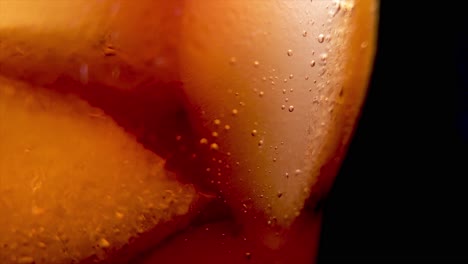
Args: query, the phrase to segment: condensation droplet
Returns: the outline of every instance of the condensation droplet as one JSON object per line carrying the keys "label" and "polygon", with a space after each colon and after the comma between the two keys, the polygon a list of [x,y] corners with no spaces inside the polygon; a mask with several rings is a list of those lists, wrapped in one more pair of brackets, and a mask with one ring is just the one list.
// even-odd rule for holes
{"label": "condensation droplet", "polygon": [[24,257],[19,257],[16,262],[19,264],[34,264],[35,262],[34,258],[30,256],[22,256]]}
{"label": "condensation droplet", "polygon": [[203,139],[200,139],[200,144],[207,144],[208,142],[209,141],[205,138],[201,138]]}
{"label": "condensation droplet", "polygon": [[326,63],[327,57],[328,59],[328,54],[326,53],[324,53],[320,55],[320,60],[323,62],[321,63]]}
{"label": "condensation droplet", "polygon": [[101,238],[98,243],[98,245],[102,248],[106,248],[110,247],[110,244],[107,239],[103,238]]}
{"label": "condensation droplet", "polygon": [[214,143],[213,142],[210,146],[210,149],[214,150],[218,150],[219,148],[218,144]]}
{"label": "condensation droplet", "polygon": [[319,34],[317,38],[317,39],[319,43],[323,43],[325,38],[326,37],[322,34]]}
{"label": "condensation droplet", "polygon": [[257,129],[256,131],[255,129],[251,131],[251,135],[253,136],[256,136],[257,134]]}
{"label": "condensation droplet", "polygon": [[237,62],[237,61],[236,57],[231,57],[229,61],[230,64],[233,65]]}
{"label": "condensation droplet", "polygon": [[89,71],[88,64],[82,64],[80,67],[80,80],[82,84],[87,84],[89,79]]}
{"label": "condensation droplet", "polygon": [[292,56],[293,54],[293,52],[290,48],[287,52],[288,57],[289,56]]}
{"label": "condensation droplet", "polygon": [[294,106],[292,105],[290,105],[288,109],[289,112],[293,112],[294,110]]}
{"label": "condensation droplet", "polygon": [[341,4],[342,6],[341,0],[334,0],[331,7],[329,11],[329,15],[331,15],[333,17],[337,15],[341,9]]}

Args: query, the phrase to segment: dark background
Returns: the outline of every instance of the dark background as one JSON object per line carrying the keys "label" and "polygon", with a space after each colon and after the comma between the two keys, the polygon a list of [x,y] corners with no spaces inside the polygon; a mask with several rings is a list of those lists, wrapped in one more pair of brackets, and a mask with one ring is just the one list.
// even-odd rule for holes
{"label": "dark background", "polygon": [[381,0],[378,45],[377,53],[369,91],[357,129],[346,158],[331,193],[324,203],[324,220],[319,252],[319,263],[338,261],[348,262],[354,260],[462,260],[468,262],[468,193],[468,169],[468,32],[467,28],[468,12],[457,1],[401,1]]}

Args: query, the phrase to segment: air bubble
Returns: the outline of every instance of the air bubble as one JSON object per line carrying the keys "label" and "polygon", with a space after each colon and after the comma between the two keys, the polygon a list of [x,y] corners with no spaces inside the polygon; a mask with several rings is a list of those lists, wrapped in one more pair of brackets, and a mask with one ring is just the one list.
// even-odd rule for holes
{"label": "air bubble", "polygon": [[315,60],[311,60],[310,65],[310,67],[314,67],[316,63]]}
{"label": "air bubble", "polygon": [[207,144],[208,142],[209,141],[205,138],[201,138],[203,139],[200,139],[200,144]]}
{"label": "air bubble", "polygon": [[258,67],[259,65],[259,61],[254,61],[253,63],[254,67]]}
{"label": "air bubble", "polygon": [[221,123],[222,122],[218,119],[216,119],[212,122],[216,125],[220,125]]}
{"label": "air bubble", "polygon": [[293,79],[294,75],[292,74],[290,74],[289,77],[289,79]]}
{"label": "air bubble", "polygon": [[281,105],[281,109],[283,110],[287,107],[285,105]]}
{"label": "air bubble", "polygon": [[258,143],[258,146],[262,146],[264,143],[263,139],[262,141],[261,139]]}
{"label": "air bubble", "polygon": [[218,133],[215,131],[213,132],[212,133],[212,137],[218,137]]}
{"label": "air bubble", "polygon": [[229,125],[225,125],[224,128],[226,130],[230,130],[231,127]]}
{"label": "air bubble", "polygon": [[292,56],[293,54],[293,52],[290,48],[287,52],[288,57],[289,56]]}
{"label": "air bubble", "polygon": [[264,92],[262,91],[260,91],[259,94],[260,97],[263,97],[264,96]]}
{"label": "air bubble", "polygon": [[294,106],[292,105],[290,105],[288,109],[289,112],[293,112],[294,110]]}
{"label": "air bubble", "polygon": [[238,110],[237,109],[233,109],[232,112],[233,115],[237,115],[238,114]]}
{"label": "air bubble", "polygon": [[302,35],[303,37],[307,37],[307,31],[303,31]]}
{"label": "air bubble", "polygon": [[253,136],[256,136],[257,134],[257,129],[256,131],[255,129],[251,131],[251,135]]}

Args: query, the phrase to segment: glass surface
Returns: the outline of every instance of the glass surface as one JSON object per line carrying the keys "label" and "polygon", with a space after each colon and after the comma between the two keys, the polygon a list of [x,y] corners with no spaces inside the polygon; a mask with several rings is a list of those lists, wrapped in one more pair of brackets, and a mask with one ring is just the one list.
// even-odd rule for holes
{"label": "glass surface", "polygon": [[375,49],[377,1],[367,0],[280,1],[214,0],[185,1],[65,0],[0,0],[0,216],[0,263],[313,263],[316,257],[321,211],[315,209],[318,201],[326,195],[344,156],[364,98]]}

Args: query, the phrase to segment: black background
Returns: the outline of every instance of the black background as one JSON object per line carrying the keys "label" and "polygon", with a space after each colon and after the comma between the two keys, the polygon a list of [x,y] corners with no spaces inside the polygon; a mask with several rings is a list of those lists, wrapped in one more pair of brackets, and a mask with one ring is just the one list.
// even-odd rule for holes
{"label": "black background", "polygon": [[468,169],[468,32],[467,28],[468,12],[456,1],[401,1],[381,0],[378,47],[369,91],[358,126],[347,156],[331,192],[324,204],[324,219],[319,252],[319,262],[362,260],[462,260],[468,262],[468,193]]}

